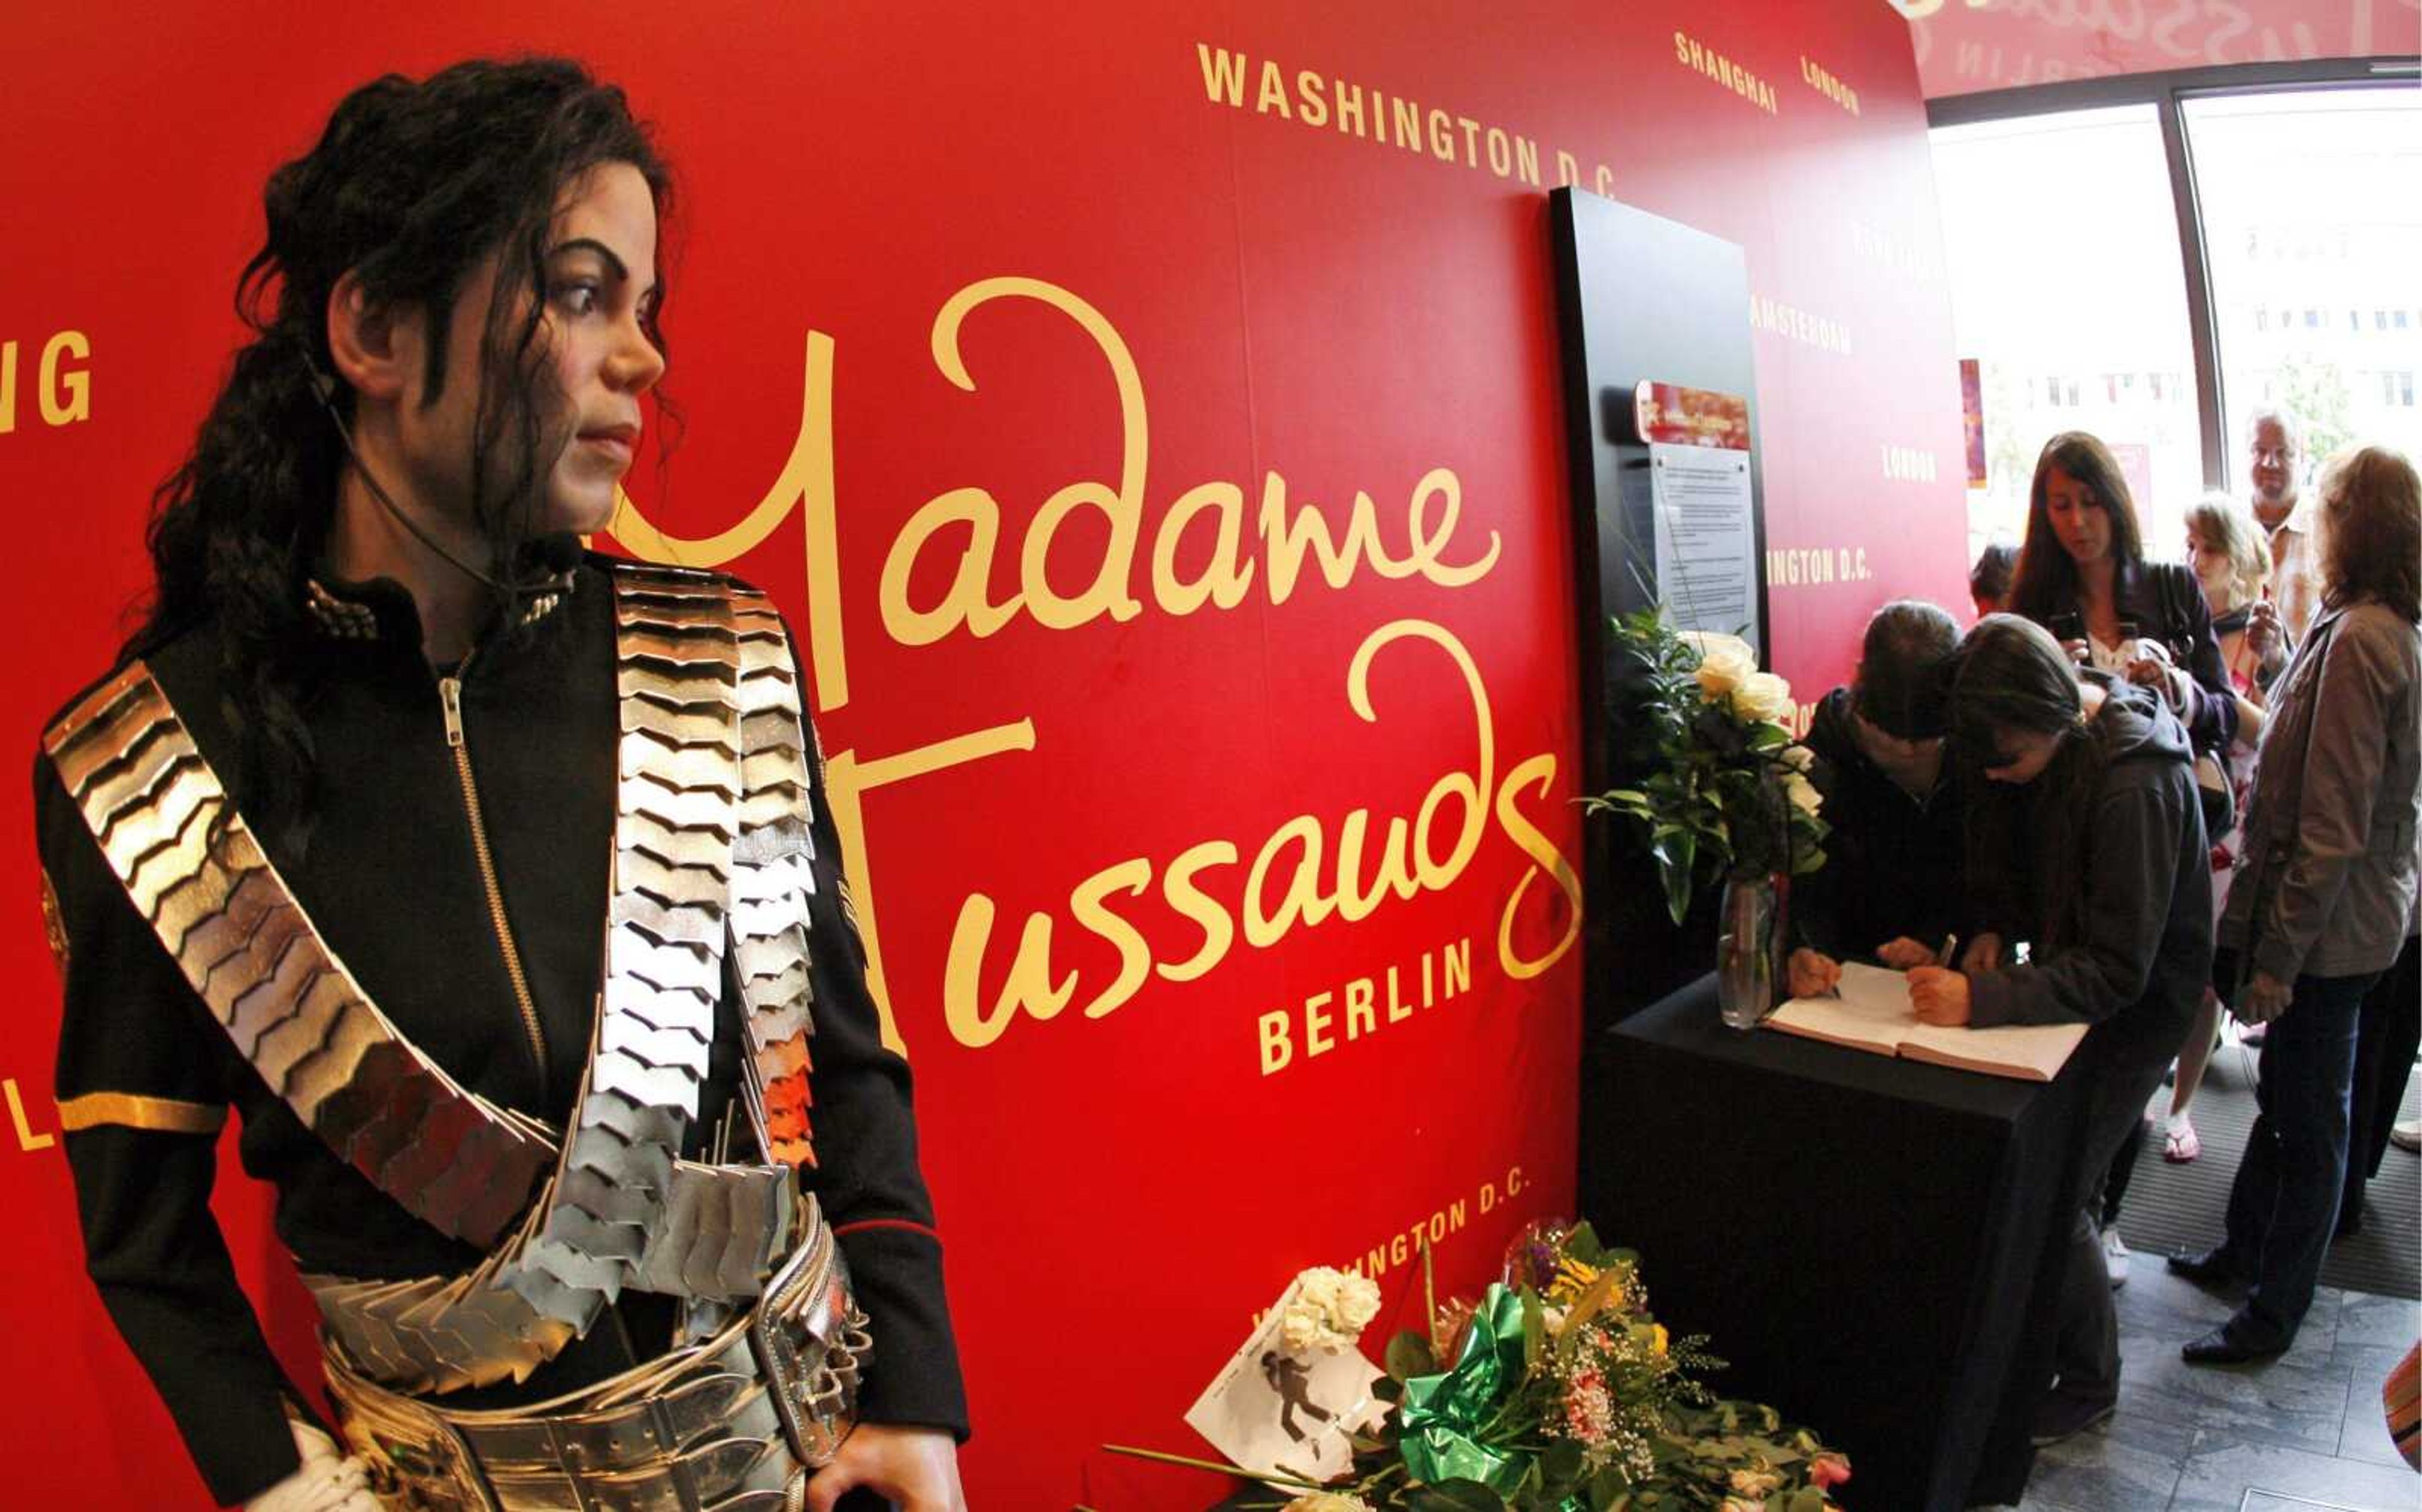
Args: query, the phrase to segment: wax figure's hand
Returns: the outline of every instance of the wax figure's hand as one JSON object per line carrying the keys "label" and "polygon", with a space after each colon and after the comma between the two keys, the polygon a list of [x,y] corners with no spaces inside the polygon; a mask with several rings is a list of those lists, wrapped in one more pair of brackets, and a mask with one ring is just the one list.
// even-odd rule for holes
{"label": "wax figure's hand", "polygon": [[2078,666],[2089,665],[2091,659],[2091,647],[2089,642],[2083,638],[2061,641],[2061,647]]}
{"label": "wax figure's hand", "polygon": [[960,1483],[952,1437],[939,1430],[860,1424],[848,1436],[835,1458],[809,1481],[807,1504],[811,1512],[829,1512],[842,1493],[861,1486],[878,1491],[896,1504],[901,1512],[966,1512],[967,1505]]}
{"label": "wax figure's hand", "polygon": [[1936,957],[1936,949],[1910,937],[1898,937],[1878,947],[1876,954],[1879,960],[1890,968],[1905,971],[1916,966],[1932,964]]}
{"label": "wax figure's hand", "polygon": [[317,1427],[304,1423],[291,1423],[291,1427],[302,1462],[296,1471],[244,1504],[244,1512],[380,1512],[379,1505],[368,1491],[366,1468],[360,1458],[340,1457],[334,1442]]}
{"label": "wax figure's hand", "polygon": [[2002,963],[2003,943],[1997,932],[1986,931],[1975,936],[1961,954],[1959,968],[1963,974],[1975,974],[1998,969]]}
{"label": "wax figure's hand", "polygon": [[2292,984],[2283,982],[2267,972],[2257,971],[2231,1010],[2241,1022],[2251,1024],[2267,1023],[2279,1017],[2290,1006],[2292,1000]]}
{"label": "wax figure's hand", "polygon": [[1932,1025],[1955,1027],[1968,1024],[1971,1014],[1970,985],[1964,974],[1948,969],[1928,965],[1912,968],[1908,974],[1911,1001],[1919,1021]]}
{"label": "wax figure's hand", "polygon": [[1788,985],[1791,995],[1796,998],[1816,997],[1833,990],[1838,984],[1841,973],[1839,964],[1831,958],[1811,948],[1802,947],[1793,951],[1787,961]]}
{"label": "wax figure's hand", "polygon": [[2281,642],[2281,622],[2276,605],[2269,600],[2256,601],[2251,608],[2244,633],[2244,645],[2258,658],[2268,658],[2273,648]]}

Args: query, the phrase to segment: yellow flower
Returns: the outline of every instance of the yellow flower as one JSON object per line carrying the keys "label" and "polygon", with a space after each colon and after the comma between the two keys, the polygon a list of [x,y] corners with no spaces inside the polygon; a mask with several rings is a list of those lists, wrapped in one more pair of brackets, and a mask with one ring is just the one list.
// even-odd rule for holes
{"label": "yellow flower", "polygon": [[1731,1473],[1728,1483],[1729,1489],[1737,1495],[1763,1500],[1782,1487],[1782,1476],[1770,1471],[1736,1470]]}
{"label": "yellow flower", "polygon": [[1566,1255],[1560,1261],[1556,1280],[1550,1286],[1548,1293],[1549,1299],[1569,1302],[1578,1299],[1600,1279],[1599,1270]]}
{"label": "yellow flower", "polygon": [[1656,1356],[1661,1359],[1667,1357],[1669,1343],[1669,1333],[1664,1325],[1653,1325],[1654,1331],[1653,1349]]}

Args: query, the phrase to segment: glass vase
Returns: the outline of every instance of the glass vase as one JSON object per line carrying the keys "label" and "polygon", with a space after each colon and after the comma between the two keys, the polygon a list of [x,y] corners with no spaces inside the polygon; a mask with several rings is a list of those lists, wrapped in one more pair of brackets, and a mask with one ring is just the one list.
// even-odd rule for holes
{"label": "glass vase", "polygon": [[1774,1005],[1778,974],[1777,943],[1782,937],[1781,895],[1773,877],[1728,878],[1722,892],[1720,910],[1717,972],[1721,1018],[1727,1026],[1741,1030],[1753,1029]]}

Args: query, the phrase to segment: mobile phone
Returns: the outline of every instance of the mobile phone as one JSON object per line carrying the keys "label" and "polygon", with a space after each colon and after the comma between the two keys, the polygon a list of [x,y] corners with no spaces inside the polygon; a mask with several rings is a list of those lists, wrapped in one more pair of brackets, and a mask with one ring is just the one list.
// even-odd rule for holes
{"label": "mobile phone", "polygon": [[2048,627],[2055,638],[2064,642],[2084,639],[2085,635],[2082,616],[2074,611],[2053,614],[2049,617]]}

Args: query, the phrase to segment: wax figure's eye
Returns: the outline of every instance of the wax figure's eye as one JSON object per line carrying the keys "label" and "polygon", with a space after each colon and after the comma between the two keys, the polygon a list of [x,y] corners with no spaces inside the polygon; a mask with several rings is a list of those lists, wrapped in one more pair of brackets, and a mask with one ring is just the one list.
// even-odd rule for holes
{"label": "wax figure's eye", "polygon": [[577,316],[590,313],[599,307],[602,297],[602,287],[593,280],[578,280],[558,283],[550,290],[553,301],[567,313]]}

